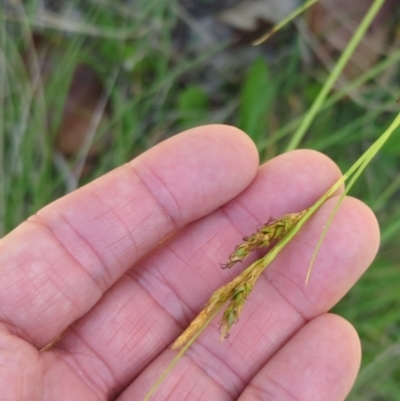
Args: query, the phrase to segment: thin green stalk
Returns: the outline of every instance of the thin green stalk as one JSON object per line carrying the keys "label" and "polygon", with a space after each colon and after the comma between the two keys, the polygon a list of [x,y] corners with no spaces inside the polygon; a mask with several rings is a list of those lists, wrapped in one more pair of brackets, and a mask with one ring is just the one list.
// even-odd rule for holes
{"label": "thin green stalk", "polygon": [[[322,151],[339,142],[342,144],[346,144],[350,142],[350,139],[356,141],[362,133],[362,128],[373,122],[378,116],[382,113],[381,110],[372,110],[370,113],[360,116],[350,123],[339,129],[332,135],[324,137],[314,143],[313,141],[310,146],[315,150]],[[356,132],[356,135],[351,135]]]}
{"label": "thin green stalk", "polygon": [[270,30],[265,34],[255,41],[253,42],[253,46],[259,45],[260,44],[265,41],[275,33],[285,26],[288,23],[294,19],[299,15],[309,8],[319,0],[308,0],[308,1],[299,7],[297,8],[291,13],[283,19]]}
{"label": "thin green stalk", "polygon": [[41,125],[35,140],[39,144],[44,155],[46,155],[46,145],[44,141],[45,136],[42,131],[46,129],[46,125],[44,122],[48,120],[47,116],[46,105],[41,74],[41,68],[33,41],[33,34],[22,0],[17,0],[15,4],[17,10],[20,15],[21,23],[22,36],[28,52],[29,66],[26,66],[26,76],[24,101],[21,105],[21,109],[19,123],[13,136],[13,145],[10,151],[10,155],[11,164],[9,169],[11,178],[14,175],[22,158],[22,148],[24,143],[24,139],[28,136],[28,130],[31,121],[35,121],[36,113],[40,113],[42,118],[38,119]]}
{"label": "thin green stalk", "polygon": [[384,227],[383,228],[381,234],[381,241],[384,245],[387,241],[392,240],[395,238],[397,241],[399,230],[400,232],[400,213],[398,213],[393,215],[393,221],[391,221]]}
{"label": "thin green stalk", "polygon": [[305,284],[307,285],[317,255],[333,219],[345,197],[361,174],[365,169],[373,158],[393,133],[400,125],[400,112],[387,129],[352,166],[343,176],[345,181],[350,177],[352,177],[344,192],[341,195],[335,207],[331,213],[323,231],[320,237],[311,260],[307,274]]}
{"label": "thin green stalk", "polygon": [[329,75],[317,97],[302,121],[301,124],[294,134],[285,151],[289,151],[297,148],[321,107],[325,99],[347,63],[353,54],[356,48],[364,36],[370,25],[384,3],[386,0],[375,0],[365,16],[343,52],[337,63],[332,71]]}
{"label": "thin green stalk", "polygon": [[69,190],[71,191],[75,190],[78,186],[79,180],[82,174],[90,149],[93,144],[96,134],[97,133],[106,109],[106,107],[120,71],[120,70],[117,66],[114,71],[110,72],[109,85],[108,83],[107,88],[101,96],[92,115],[85,137],[85,139],[81,147],[77,156],[74,168],[75,173],[77,178],[74,183],[74,187],[70,187]]}
{"label": "thin green stalk", "polygon": [[398,173],[396,177],[381,194],[374,202],[372,205],[372,210],[376,211],[384,207],[387,201],[400,187],[400,173]]}
{"label": "thin green stalk", "polygon": [[377,76],[380,73],[384,71],[395,63],[400,61],[400,50],[394,52],[386,58],[369,69],[363,74],[343,87],[333,94],[330,98],[325,101],[323,105],[323,109],[329,107],[344,97],[353,90]]}
{"label": "thin green stalk", "polygon": [[[318,113],[334,105],[348,95],[349,93],[375,77],[380,73],[384,71],[396,62],[400,61],[400,50],[393,53],[388,57],[374,66],[356,79],[350,82],[327,99],[323,103],[321,107],[317,112]],[[270,145],[281,139],[290,133],[301,121],[305,117],[302,115],[285,125],[274,133],[273,137],[260,143],[258,146],[261,151]]]}

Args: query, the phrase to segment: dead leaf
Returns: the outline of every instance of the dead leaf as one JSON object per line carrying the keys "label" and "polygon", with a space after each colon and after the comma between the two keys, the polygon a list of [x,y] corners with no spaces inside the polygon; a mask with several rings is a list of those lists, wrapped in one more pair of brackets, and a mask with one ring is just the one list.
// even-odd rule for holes
{"label": "dead leaf", "polygon": [[[89,132],[91,121],[104,90],[103,84],[93,69],[87,65],[81,64],[76,67],[68,95],[66,100],[61,123],[58,131],[56,145],[58,150],[66,157],[72,157],[77,155],[84,144]],[[88,152],[88,158],[92,158],[99,153],[99,147],[93,143]],[[106,114],[102,116],[102,119],[107,118],[108,110]]]}
{"label": "dead leaf", "polygon": [[[65,160],[73,160],[81,154],[82,146],[86,146],[83,163],[74,172],[75,166],[71,165],[72,173],[78,178],[87,174],[91,169],[100,150],[100,146],[94,142],[90,144],[91,127],[92,119],[104,94],[104,85],[94,69],[88,65],[82,64],[76,66],[74,72],[70,87],[65,103],[60,125],[56,133],[55,148]],[[38,82],[37,78],[39,73],[41,84],[45,85],[47,80],[51,75],[56,73],[55,66],[52,60],[62,50],[49,41],[46,37],[38,33],[33,33],[31,41],[22,56],[32,82]],[[110,117],[110,106],[108,102],[101,114],[100,124]],[[48,109],[47,114],[51,119],[52,110]]]}

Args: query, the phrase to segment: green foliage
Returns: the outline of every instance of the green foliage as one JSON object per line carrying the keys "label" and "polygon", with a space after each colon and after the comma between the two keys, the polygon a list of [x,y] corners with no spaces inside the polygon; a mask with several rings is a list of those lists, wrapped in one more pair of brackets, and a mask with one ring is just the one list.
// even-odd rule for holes
{"label": "green foliage", "polygon": [[191,85],[186,88],[178,94],[177,105],[177,109],[181,116],[183,126],[188,127],[195,126],[201,124],[205,119],[209,110],[209,100],[207,94],[197,85]]}
{"label": "green foliage", "polygon": [[193,86],[189,86],[180,93],[178,99],[178,110],[184,113],[201,110],[203,111],[208,108],[208,98],[206,94],[200,87],[196,85],[191,85]]}
{"label": "green foliage", "polygon": [[385,154],[393,156],[400,156],[400,129],[398,129],[389,140],[382,150]]}
{"label": "green foliage", "polygon": [[239,116],[238,126],[243,130],[257,143],[262,138],[266,136],[268,132],[268,118],[275,92],[275,88],[266,62],[263,58],[259,58],[251,65],[246,76],[241,90]]}

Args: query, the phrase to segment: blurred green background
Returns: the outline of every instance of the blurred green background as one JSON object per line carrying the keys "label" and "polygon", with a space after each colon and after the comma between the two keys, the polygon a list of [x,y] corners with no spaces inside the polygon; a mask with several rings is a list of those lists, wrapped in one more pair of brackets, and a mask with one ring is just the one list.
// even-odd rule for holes
{"label": "blurred green background", "polygon": [[[332,8],[332,1],[325,0],[259,47],[250,44],[299,1],[250,0],[244,4],[238,0],[212,1],[167,0],[13,1],[4,1],[0,11],[0,236],[4,235],[44,205],[124,163],[160,141],[185,129],[202,124],[225,123],[240,127],[256,142],[263,162],[283,152],[294,130],[312,102],[370,2],[342,2],[339,15]],[[381,250],[372,267],[334,310],[353,323],[361,337],[363,348],[363,364],[358,380],[349,400],[400,400],[400,132],[397,132],[358,181],[352,193],[368,204],[378,216],[382,233]],[[388,1],[343,74],[300,146],[325,152],[345,171],[386,128],[400,108],[396,101],[400,93],[400,24],[400,5],[395,1]],[[279,11],[270,6],[281,3]]]}

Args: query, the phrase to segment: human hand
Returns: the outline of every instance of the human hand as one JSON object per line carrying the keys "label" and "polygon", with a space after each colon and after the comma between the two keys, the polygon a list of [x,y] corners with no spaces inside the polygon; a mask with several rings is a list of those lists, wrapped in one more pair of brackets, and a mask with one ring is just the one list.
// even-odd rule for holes
{"label": "human hand", "polygon": [[[212,292],[238,274],[239,265],[225,271],[220,268],[243,235],[251,234],[259,224],[287,213],[297,212],[313,204],[340,176],[339,170],[328,158],[314,151],[300,150],[284,154],[259,167],[256,149],[248,137],[232,127],[206,125],[169,139],[127,164],[46,207],[0,241],[0,401],[141,400],[176,354],[169,346],[201,309]],[[319,210],[263,274],[247,301],[239,322],[233,326],[230,338],[219,343],[218,321],[210,325],[175,367],[160,388],[153,400],[261,400],[336,401],[344,399],[356,376],[360,360],[360,344],[355,330],[342,318],[326,313],[351,287],[371,262],[377,251],[379,239],[377,223],[371,211],[359,201],[346,197],[320,249],[308,287],[304,285],[307,268],[319,237],[336,200],[332,198]],[[61,339],[45,352],[37,351],[63,333]]]}

